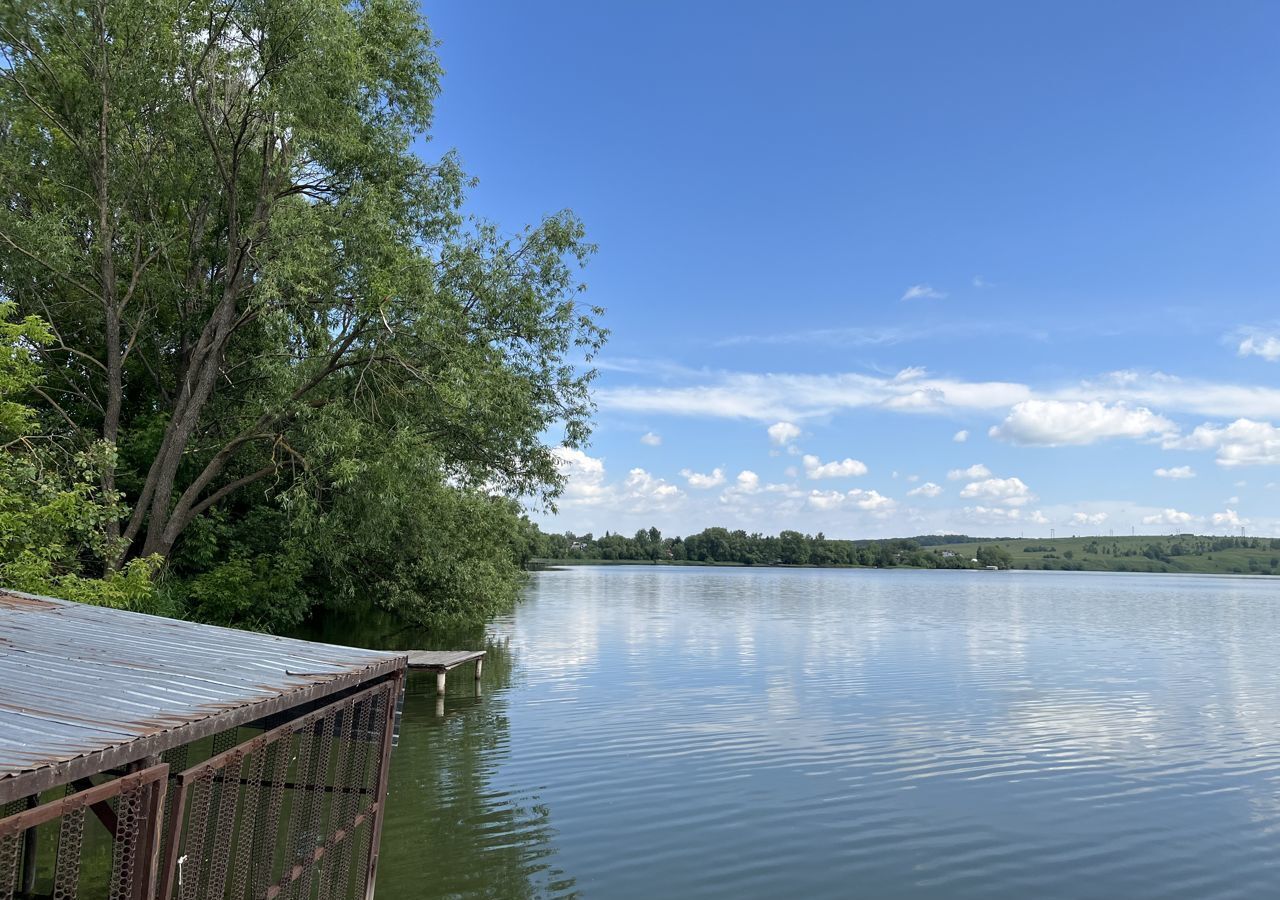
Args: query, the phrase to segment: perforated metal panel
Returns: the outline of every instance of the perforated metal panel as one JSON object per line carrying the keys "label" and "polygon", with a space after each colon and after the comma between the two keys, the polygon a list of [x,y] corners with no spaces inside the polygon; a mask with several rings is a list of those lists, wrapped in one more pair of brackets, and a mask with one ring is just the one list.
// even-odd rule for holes
{"label": "perforated metal panel", "polygon": [[23,890],[23,880],[34,881],[34,854],[29,856],[22,851],[34,840],[38,826],[57,821],[56,851],[48,895],[57,900],[76,900],[79,894],[87,828],[104,828],[109,835],[111,864],[107,894],[110,900],[143,900],[154,892],[160,817],[169,765],[163,763],[96,785],[87,784],[80,790],[69,789],[64,796],[0,818],[0,900],[11,900]]}
{"label": "perforated metal panel", "polygon": [[386,787],[394,704],[403,679],[396,677],[329,704],[231,748],[177,775],[160,897],[184,900],[213,897],[237,900],[316,897],[339,900],[368,897],[376,869],[377,840]]}

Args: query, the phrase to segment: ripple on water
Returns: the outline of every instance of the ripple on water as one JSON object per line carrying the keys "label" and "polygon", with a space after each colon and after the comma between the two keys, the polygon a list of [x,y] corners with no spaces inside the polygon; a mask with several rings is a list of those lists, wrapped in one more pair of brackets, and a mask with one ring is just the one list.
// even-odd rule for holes
{"label": "ripple on water", "polygon": [[1280,600],[1269,581],[1235,579],[1029,574],[984,578],[967,573],[600,568],[540,574],[522,607],[493,625],[500,652],[490,656],[483,699],[470,698],[470,684],[452,684],[442,719],[427,683],[411,682],[384,837],[378,897],[758,896],[1227,898],[1265,895],[1275,887],[1280,849]]}

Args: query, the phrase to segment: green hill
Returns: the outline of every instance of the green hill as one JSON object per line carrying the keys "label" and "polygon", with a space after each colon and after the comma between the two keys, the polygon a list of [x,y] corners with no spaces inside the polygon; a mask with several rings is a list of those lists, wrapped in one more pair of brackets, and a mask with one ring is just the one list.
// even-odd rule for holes
{"label": "green hill", "polygon": [[1046,539],[967,539],[962,542],[930,546],[926,549],[943,557],[948,551],[963,559],[974,559],[979,546],[1003,548],[1009,555],[1012,569],[1120,571],[1280,575],[1280,539],[1202,536],[1182,534],[1171,536],[1127,536],[1105,537],[1094,536]]}

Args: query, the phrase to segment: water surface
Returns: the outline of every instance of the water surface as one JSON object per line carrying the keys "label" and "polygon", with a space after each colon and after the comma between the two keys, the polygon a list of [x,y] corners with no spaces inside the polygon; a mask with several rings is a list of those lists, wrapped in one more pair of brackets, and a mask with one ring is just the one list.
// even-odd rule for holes
{"label": "water surface", "polygon": [[475,697],[469,674],[454,673],[445,703],[437,704],[431,677],[411,680],[400,746],[396,752],[378,888],[379,900],[439,897],[549,897],[1204,898],[1276,896],[1280,889],[1280,589],[1268,579],[1117,574],[587,567],[537,574],[521,607],[492,625],[483,697]]}

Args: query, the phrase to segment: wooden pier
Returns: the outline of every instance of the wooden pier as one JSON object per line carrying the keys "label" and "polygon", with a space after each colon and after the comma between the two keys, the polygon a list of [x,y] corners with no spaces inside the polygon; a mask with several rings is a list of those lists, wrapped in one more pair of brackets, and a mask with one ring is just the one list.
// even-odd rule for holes
{"label": "wooden pier", "polygon": [[408,652],[409,669],[426,669],[436,672],[437,695],[445,695],[447,673],[458,666],[475,661],[474,676],[478,684],[482,675],[484,658],[486,651],[437,651],[413,650]]}

